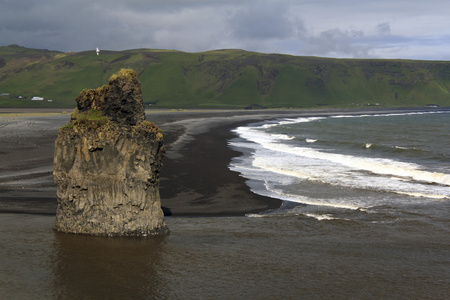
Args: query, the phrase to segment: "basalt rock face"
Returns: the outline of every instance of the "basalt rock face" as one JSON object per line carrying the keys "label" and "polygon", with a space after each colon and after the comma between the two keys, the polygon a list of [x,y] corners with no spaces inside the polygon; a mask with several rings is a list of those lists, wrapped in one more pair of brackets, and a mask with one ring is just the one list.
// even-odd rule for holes
{"label": "basalt rock face", "polygon": [[122,70],[118,75],[114,75],[109,79],[109,84],[97,89],[87,90],[83,90],[76,99],[78,111],[83,112],[94,109],[102,111],[105,116],[116,122],[129,125],[133,125],[145,120],[145,109],[143,103],[142,93],[140,83],[134,71],[130,70]]}
{"label": "basalt rock face", "polygon": [[154,124],[145,120],[144,108],[140,91],[140,85],[135,72],[130,70],[122,70],[118,75],[111,78],[109,85],[95,90],[84,90],[77,99],[77,110],[72,114],[70,122],[60,130],[55,143],[55,149],[53,173],[57,188],[58,203],[55,226],[56,231],[80,234],[118,236],[145,236],[159,234],[164,234],[168,232],[161,207],[159,192],[159,172],[162,165],[161,161],[165,151],[162,134]]}

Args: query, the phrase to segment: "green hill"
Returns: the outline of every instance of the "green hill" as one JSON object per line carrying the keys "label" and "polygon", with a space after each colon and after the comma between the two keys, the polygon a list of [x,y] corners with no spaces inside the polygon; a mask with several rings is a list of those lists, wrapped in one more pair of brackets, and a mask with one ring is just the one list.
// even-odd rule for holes
{"label": "green hill", "polygon": [[[337,59],[256,53],[239,50],[221,50],[198,53],[145,49],[121,51],[101,51],[99,56],[93,51],[70,53],[25,48],[15,45],[0,48],[0,107],[75,107],[74,99],[84,88],[95,88],[107,83],[110,76],[123,68],[132,68],[139,74],[145,103],[156,108],[255,108],[264,107],[271,108],[368,105],[399,106],[422,106],[428,104],[450,106],[450,61],[433,61],[354,59]],[[33,96],[43,97],[45,101],[30,101]]]}

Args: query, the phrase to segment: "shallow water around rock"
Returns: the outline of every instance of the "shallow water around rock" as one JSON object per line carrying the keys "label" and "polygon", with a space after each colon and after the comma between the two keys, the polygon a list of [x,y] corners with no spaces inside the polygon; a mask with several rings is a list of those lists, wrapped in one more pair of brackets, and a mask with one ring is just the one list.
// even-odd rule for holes
{"label": "shallow water around rock", "polygon": [[266,299],[280,297],[287,299],[382,299],[443,299],[449,292],[448,230],[431,224],[405,220],[382,223],[338,220],[318,220],[301,215],[286,217],[209,217],[189,218],[173,217],[165,218],[172,234],[164,237],[140,238],[111,238],[64,234],[53,231],[54,216],[18,214],[0,214],[0,298],[5,299],[248,299]]}

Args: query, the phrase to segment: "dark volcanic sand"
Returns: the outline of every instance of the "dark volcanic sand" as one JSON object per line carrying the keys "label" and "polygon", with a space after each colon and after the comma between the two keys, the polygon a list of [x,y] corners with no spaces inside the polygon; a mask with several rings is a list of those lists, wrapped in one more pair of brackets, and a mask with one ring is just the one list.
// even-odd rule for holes
{"label": "dark volcanic sand", "polygon": [[[228,170],[228,165],[232,157],[240,154],[227,147],[227,140],[233,136],[230,130],[240,124],[248,123],[247,117],[241,112],[212,112],[208,111],[194,112],[164,112],[160,111],[147,114],[147,119],[154,122],[163,130],[167,151],[162,172],[160,189],[162,206],[167,215],[242,215],[249,212],[256,212],[279,207],[281,201],[256,195],[250,192],[243,179],[236,173]],[[54,214],[56,210],[56,191],[52,175],[52,162],[54,150],[54,142],[59,128],[67,123],[70,115],[53,112],[48,114],[38,110],[3,110],[6,114],[0,114],[0,134],[1,138],[0,151],[0,212]],[[250,118],[261,119],[268,117],[266,113]],[[11,114],[16,112],[24,112],[28,114]]]}

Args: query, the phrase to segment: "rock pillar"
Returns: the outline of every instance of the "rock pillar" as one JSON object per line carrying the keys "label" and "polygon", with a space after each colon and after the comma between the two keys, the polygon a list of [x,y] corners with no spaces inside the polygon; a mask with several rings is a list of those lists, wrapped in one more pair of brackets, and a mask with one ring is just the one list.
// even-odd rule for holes
{"label": "rock pillar", "polygon": [[115,236],[144,236],[168,233],[165,223],[159,196],[159,173],[162,165],[161,161],[165,151],[162,133],[153,123],[146,121],[140,85],[135,72],[131,70],[122,70],[110,78],[109,85],[93,90],[85,90],[76,98],[77,108],[66,126],[61,128],[55,143],[55,149],[53,173],[57,188],[58,203],[55,226],[56,231],[79,234]]}

